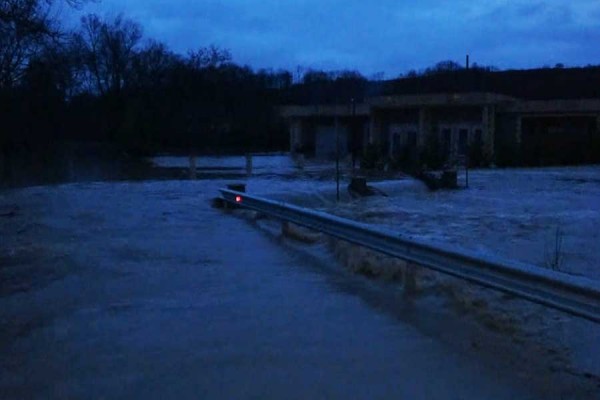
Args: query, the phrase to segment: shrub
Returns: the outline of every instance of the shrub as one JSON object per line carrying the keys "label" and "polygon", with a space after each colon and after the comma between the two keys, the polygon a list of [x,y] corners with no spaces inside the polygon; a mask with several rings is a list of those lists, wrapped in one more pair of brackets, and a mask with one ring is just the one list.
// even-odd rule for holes
{"label": "shrub", "polygon": [[385,162],[384,152],[382,150],[381,146],[376,144],[370,143],[365,147],[361,160],[361,169],[371,170],[376,169],[382,169]]}
{"label": "shrub", "polygon": [[437,136],[438,135],[429,135],[426,142],[425,146],[419,158],[422,165],[423,169],[440,169],[444,166],[447,161],[448,155],[444,152]]}

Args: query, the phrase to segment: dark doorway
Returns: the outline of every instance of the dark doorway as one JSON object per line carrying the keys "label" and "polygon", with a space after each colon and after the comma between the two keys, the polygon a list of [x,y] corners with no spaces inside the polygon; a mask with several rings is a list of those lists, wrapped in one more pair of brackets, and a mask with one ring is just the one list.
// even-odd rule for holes
{"label": "dark doorway", "polygon": [[458,145],[458,149],[459,155],[465,155],[466,153],[468,141],[468,130],[466,129],[460,129],[459,132]]}
{"label": "dark doorway", "polygon": [[595,144],[594,140],[595,134],[595,122],[593,117],[532,117],[522,119],[522,148],[523,160],[526,165],[536,166],[547,165],[567,165],[596,162],[598,157],[594,153]]}

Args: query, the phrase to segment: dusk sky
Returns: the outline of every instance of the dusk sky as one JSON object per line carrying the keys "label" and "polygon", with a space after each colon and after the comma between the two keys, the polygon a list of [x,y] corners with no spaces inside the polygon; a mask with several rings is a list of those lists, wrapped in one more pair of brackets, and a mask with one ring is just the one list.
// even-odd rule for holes
{"label": "dusk sky", "polygon": [[284,68],[295,71],[297,66],[330,70],[341,69],[356,69],[368,76],[383,71],[386,78],[392,78],[411,69],[422,69],[442,60],[452,60],[463,63],[466,54],[470,53],[472,62],[505,68],[525,68],[562,63],[568,66],[600,64],[600,0],[523,1],[519,0],[380,0],[374,1],[354,0],[102,0],[85,6],[78,14],[96,13],[107,18],[121,13],[143,25],[146,39],[152,38],[165,43],[176,52],[185,53],[191,49],[213,44],[230,50],[236,62],[256,68]]}

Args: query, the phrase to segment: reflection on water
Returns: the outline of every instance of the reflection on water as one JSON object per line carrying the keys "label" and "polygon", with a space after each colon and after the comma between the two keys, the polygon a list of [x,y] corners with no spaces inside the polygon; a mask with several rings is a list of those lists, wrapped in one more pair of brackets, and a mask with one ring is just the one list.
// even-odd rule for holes
{"label": "reflection on water", "polygon": [[150,165],[138,159],[130,157],[109,146],[98,144],[70,144],[61,146],[56,146],[45,152],[22,152],[18,154],[12,154],[7,158],[0,161],[0,185],[7,187],[17,187],[74,182],[83,182],[105,180],[135,179],[144,176],[144,171],[148,169]]}
{"label": "reflection on water", "polygon": [[[208,170],[215,169],[216,165],[220,169],[245,171],[246,165],[246,156],[241,155],[239,156],[200,156],[196,157],[196,165],[199,170]],[[289,155],[278,154],[265,156],[260,155],[256,156],[252,156],[252,164],[253,170],[260,171],[279,171],[281,172],[292,171],[296,168]],[[159,156],[153,158],[152,161],[157,167],[174,168],[189,168],[189,157],[173,156]]]}
{"label": "reflection on water", "polygon": [[[98,144],[69,144],[43,154],[24,153],[0,160],[0,187],[19,187],[77,182],[136,180],[185,179],[237,179],[247,176],[245,156],[196,156],[194,174],[190,170],[190,158],[185,156],[163,156],[151,158],[133,157],[109,146]],[[292,175],[295,169],[292,160],[286,155],[267,156],[253,156],[253,175]]]}

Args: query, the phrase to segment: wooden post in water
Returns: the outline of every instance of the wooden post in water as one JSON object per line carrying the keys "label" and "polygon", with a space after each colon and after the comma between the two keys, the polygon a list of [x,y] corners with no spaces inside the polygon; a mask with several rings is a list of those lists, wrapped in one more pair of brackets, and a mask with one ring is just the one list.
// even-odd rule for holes
{"label": "wooden post in water", "polygon": [[192,152],[189,157],[189,177],[191,180],[195,180],[197,176],[196,173],[196,157]]}
{"label": "wooden post in water", "polygon": [[297,165],[300,170],[303,170],[304,168],[305,162],[305,158],[303,153],[299,153],[297,156]]}
{"label": "wooden post in water", "polygon": [[246,171],[248,176],[252,176],[253,166],[252,154],[248,153],[246,155]]}
{"label": "wooden post in water", "polygon": [[0,146],[0,183],[3,181],[5,176],[4,171],[4,166],[5,160],[4,155],[4,151],[1,145]]}
{"label": "wooden post in water", "polygon": [[469,188],[469,160],[467,155],[466,165],[465,163],[466,182],[466,188]]}

